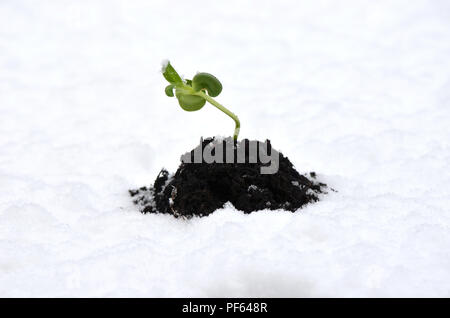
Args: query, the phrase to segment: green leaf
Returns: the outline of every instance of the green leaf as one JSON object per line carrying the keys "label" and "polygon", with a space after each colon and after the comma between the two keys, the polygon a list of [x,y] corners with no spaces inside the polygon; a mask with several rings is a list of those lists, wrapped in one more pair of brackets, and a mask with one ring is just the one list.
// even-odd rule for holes
{"label": "green leaf", "polygon": [[195,111],[199,110],[205,105],[206,101],[203,97],[198,96],[194,95],[185,94],[177,92],[176,96],[182,109],[186,111]]}
{"label": "green leaf", "polygon": [[162,71],[163,75],[168,82],[172,84],[182,84],[182,79],[172,66],[169,61],[168,61],[163,64]]}
{"label": "green leaf", "polygon": [[170,97],[173,97],[174,95],[173,90],[175,86],[176,85],[173,84],[166,86],[165,91],[166,95]]}
{"label": "green leaf", "polygon": [[199,91],[203,89],[207,90],[209,96],[214,97],[218,96],[221,92],[222,90],[222,85],[218,79],[216,77],[211,74],[207,73],[199,73],[194,76],[194,77],[192,81],[192,86],[195,91]]}

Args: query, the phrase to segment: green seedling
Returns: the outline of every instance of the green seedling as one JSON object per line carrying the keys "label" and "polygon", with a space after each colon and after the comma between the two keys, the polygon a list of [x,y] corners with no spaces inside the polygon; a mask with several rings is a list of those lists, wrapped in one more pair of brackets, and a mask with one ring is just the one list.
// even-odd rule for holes
{"label": "green seedling", "polygon": [[229,116],[235,121],[234,140],[237,140],[240,128],[240,122],[237,116],[211,97],[217,97],[222,92],[222,85],[216,77],[208,73],[197,73],[192,80],[186,79],[182,79],[172,66],[168,60],[163,65],[162,72],[164,77],[170,84],[165,89],[166,95],[170,97],[176,97],[182,109],[186,111],[196,111],[201,109],[207,101],[214,106]]}

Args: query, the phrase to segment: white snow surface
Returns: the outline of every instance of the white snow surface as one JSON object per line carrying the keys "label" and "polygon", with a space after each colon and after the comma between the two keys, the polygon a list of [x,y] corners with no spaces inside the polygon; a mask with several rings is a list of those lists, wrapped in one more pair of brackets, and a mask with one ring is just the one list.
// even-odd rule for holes
{"label": "white snow surface", "polygon": [[[203,297],[236,296],[336,297],[450,296],[450,3],[446,1],[349,0],[345,1],[137,1],[39,1],[1,0],[0,13],[0,296],[70,296]],[[181,154],[197,145],[201,136],[232,135],[233,121],[210,105],[195,113],[183,112],[175,100],[164,95],[165,81],[160,72],[160,62],[166,58],[188,79],[198,71],[211,72],[223,82],[224,90],[217,100],[239,115],[242,124],[241,137],[262,140],[270,138],[274,147],[287,155],[301,173],[316,171],[318,179],[339,190],[297,212],[265,211],[246,215],[229,205],[208,217],[185,220],[166,215],[142,215],[132,203],[126,190],[151,184],[162,167],[175,172]]]}

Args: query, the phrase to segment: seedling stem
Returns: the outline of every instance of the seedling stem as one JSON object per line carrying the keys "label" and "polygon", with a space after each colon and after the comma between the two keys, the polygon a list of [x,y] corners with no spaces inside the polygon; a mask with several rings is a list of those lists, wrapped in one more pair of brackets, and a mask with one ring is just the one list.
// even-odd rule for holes
{"label": "seedling stem", "polygon": [[235,127],[234,134],[233,136],[234,140],[237,140],[239,134],[240,128],[240,122],[238,117],[232,112],[208,95],[201,91],[195,94],[195,95],[203,97],[207,101],[214,106],[226,114],[233,119],[235,123]]}

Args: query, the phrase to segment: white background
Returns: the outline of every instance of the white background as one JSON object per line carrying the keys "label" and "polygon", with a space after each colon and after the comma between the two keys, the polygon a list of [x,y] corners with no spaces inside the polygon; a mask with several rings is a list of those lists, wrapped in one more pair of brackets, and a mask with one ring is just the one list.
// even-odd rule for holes
{"label": "white background", "polygon": [[[435,296],[450,296],[450,3],[446,1],[137,1],[34,1],[0,0],[0,296]],[[322,197],[321,201],[296,212],[266,211],[245,215],[229,206],[208,217],[183,220],[166,215],[141,215],[128,197],[127,189],[151,184],[162,166],[175,172],[181,154],[197,145],[200,136],[232,135],[233,121],[210,105],[195,113],[182,112],[175,99],[164,96],[165,82],[159,71],[161,60],[168,58],[179,72],[189,78],[199,71],[211,72],[223,82],[224,91],[217,99],[241,117],[241,138],[271,139],[274,147],[288,156],[300,172],[317,171],[319,179],[340,191]]]}

